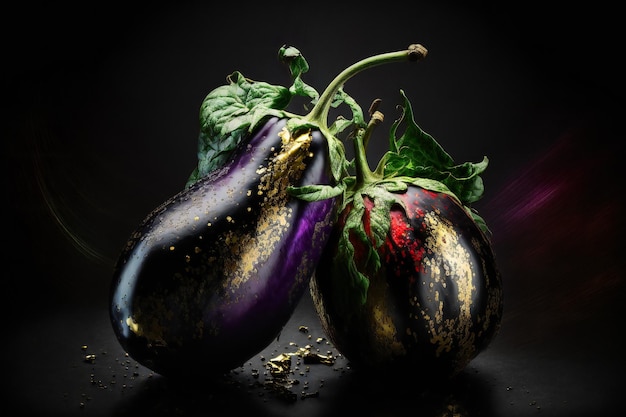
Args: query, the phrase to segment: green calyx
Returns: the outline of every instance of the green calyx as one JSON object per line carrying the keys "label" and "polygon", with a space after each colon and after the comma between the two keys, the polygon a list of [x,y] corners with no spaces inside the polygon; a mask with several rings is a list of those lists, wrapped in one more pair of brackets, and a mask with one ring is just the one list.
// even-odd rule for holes
{"label": "green calyx", "polygon": [[[288,87],[250,80],[236,70],[227,77],[228,84],[219,87],[210,92],[203,101],[200,111],[200,131],[198,143],[198,165],[187,180],[186,187],[225,164],[242,141],[270,117],[288,118],[287,126],[294,135],[305,129],[318,129],[328,140],[332,172],[337,184],[347,171],[347,164],[343,143],[337,138],[338,134],[349,128],[359,129],[365,126],[362,109],[342,88],[348,79],[365,69],[386,63],[402,61],[415,61],[426,55],[426,49],[420,45],[415,44],[409,46],[406,50],[376,55],[362,60],[348,67],[336,77],[321,94],[302,80],[302,75],[309,70],[309,65],[300,52],[294,47],[283,46],[279,51],[279,60],[288,65],[292,78],[292,85]],[[309,188],[292,189],[293,194],[310,201],[333,197],[342,193],[342,187],[313,187]],[[287,107],[295,96],[301,96],[310,99],[313,106],[310,112],[303,116],[286,111]],[[330,107],[337,107],[342,104],[348,105],[352,113],[352,118],[347,119],[340,117],[328,126],[328,118]]]}
{"label": "green calyx", "polygon": [[[457,164],[453,159],[433,137],[421,129],[415,121],[411,105],[403,90],[399,90],[403,101],[400,117],[393,122],[389,135],[389,149],[381,158],[375,170],[371,171],[367,162],[366,147],[374,128],[382,122],[384,116],[376,111],[372,112],[371,119],[366,128],[359,131],[354,140],[355,157],[354,164],[354,175],[343,178],[344,205],[351,204],[355,194],[364,194],[373,193],[372,189],[381,188],[390,193],[404,192],[409,184],[421,187],[435,192],[448,194],[464,206],[484,232],[488,232],[485,223],[470,205],[483,197],[484,187],[481,175],[488,167],[488,158],[484,157],[482,161]],[[404,126],[403,132],[399,134],[400,125]]]}

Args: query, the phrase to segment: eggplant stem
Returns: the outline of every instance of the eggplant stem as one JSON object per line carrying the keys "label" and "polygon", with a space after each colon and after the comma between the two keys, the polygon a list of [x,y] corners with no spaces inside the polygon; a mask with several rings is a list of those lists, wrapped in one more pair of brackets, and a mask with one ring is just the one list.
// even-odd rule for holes
{"label": "eggplant stem", "polygon": [[356,179],[355,186],[357,189],[367,184],[374,182],[379,179],[378,174],[372,171],[367,160],[367,153],[366,151],[369,140],[375,127],[384,121],[384,115],[379,111],[376,110],[371,113],[371,117],[365,129],[359,132],[354,140],[355,161]]}
{"label": "eggplant stem", "polygon": [[427,53],[427,49],[419,44],[412,44],[405,50],[380,54],[366,58],[355,63],[345,69],[333,79],[320,96],[317,103],[305,118],[309,120],[327,123],[328,115],[335,95],[339,90],[351,77],[364,70],[377,66],[388,63],[403,61],[416,61],[425,57]]}

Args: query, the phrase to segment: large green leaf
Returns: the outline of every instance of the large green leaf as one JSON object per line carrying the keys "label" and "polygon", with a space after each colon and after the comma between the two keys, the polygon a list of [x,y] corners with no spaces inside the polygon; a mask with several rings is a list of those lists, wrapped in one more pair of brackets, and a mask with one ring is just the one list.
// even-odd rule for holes
{"label": "large green leaf", "polygon": [[[453,159],[433,137],[421,129],[415,122],[411,105],[405,94],[401,91],[404,102],[401,116],[391,125],[389,141],[389,151],[382,157],[380,165],[384,178],[405,177],[434,180],[444,184],[446,188],[466,206],[482,198],[484,190],[482,179],[480,175],[487,169],[488,161],[486,157],[481,161],[476,163],[470,162],[456,164]],[[403,133],[398,137],[398,128],[403,123],[405,127]]]}
{"label": "large green leaf", "polygon": [[[314,106],[321,96],[315,89],[304,82],[300,76],[309,70],[309,65],[298,49],[288,46],[282,46],[279,51],[279,60],[288,65],[293,81],[292,85],[288,87],[250,80],[237,70],[227,77],[228,84],[219,87],[210,92],[201,104],[200,113],[200,131],[198,143],[198,164],[188,179],[185,186],[189,186],[212,171],[224,165],[241,142],[246,140],[264,121],[273,116],[288,119],[288,128],[293,132],[308,129],[319,129],[328,138],[332,172],[335,180],[339,181],[345,172],[347,163],[343,145],[336,135],[351,127],[364,124],[361,107],[340,87],[332,98],[333,108],[345,103],[352,112],[352,119],[345,119],[340,116],[330,127],[313,122],[298,115],[287,112],[286,109],[295,95],[309,98]],[[327,192],[303,190],[297,194],[307,198],[322,198]]]}
{"label": "large green leaf", "polygon": [[227,78],[229,84],[218,87],[208,94],[201,105],[200,112],[200,131],[198,143],[198,165],[188,180],[188,186],[215,169],[224,165],[224,164],[241,141],[262,122],[271,116],[284,116],[283,110],[288,105],[292,97],[288,88],[277,86],[264,82],[255,82],[244,77],[241,73],[236,71]]}

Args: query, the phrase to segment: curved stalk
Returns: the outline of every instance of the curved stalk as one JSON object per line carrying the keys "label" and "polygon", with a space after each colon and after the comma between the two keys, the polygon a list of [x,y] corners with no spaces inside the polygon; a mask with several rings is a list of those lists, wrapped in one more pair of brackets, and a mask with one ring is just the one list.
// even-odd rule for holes
{"label": "curved stalk", "polygon": [[372,171],[368,162],[366,149],[373,130],[378,125],[383,122],[383,115],[380,111],[375,111],[372,116],[365,130],[360,132],[354,139],[355,164],[356,178],[355,186],[357,189],[367,184],[372,183],[381,178],[377,173]]}
{"label": "curved stalk", "polygon": [[416,61],[426,56],[427,52],[426,48],[419,44],[412,44],[405,50],[380,54],[366,58],[353,64],[345,69],[333,79],[320,96],[317,103],[305,118],[308,120],[326,122],[335,95],[339,90],[351,77],[364,70],[377,66],[388,63],[403,61]]}

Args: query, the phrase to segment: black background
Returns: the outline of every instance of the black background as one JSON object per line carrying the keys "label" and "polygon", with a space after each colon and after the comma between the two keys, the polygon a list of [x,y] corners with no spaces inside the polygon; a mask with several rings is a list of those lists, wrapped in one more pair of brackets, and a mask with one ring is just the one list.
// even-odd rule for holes
{"label": "black background", "polygon": [[[4,386],[5,404],[42,415],[128,415],[139,411],[180,415],[220,415],[223,409],[282,415],[329,415],[341,403],[386,415],[401,415],[409,408],[421,415],[600,415],[622,409],[619,388],[624,369],[624,355],[619,346],[624,298],[624,199],[620,152],[625,93],[617,11],[597,2],[579,7],[521,2],[384,2],[379,4],[263,3],[250,4],[201,2],[61,5],[28,3],[4,13],[2,147],[3,212]],[[388,121],[394,118],[401,88],[411,100],[416,121],[458,161],[477,161],[488,155],[491,164],[484,175],[485,197],[475,205],[490,226],[505,285],[505,314],[500,335],[451,386],[426,396],[398,387],[394,393],[351,376],[349,368],[311,371],[311,381],[327,381],[319,396],[288,405],[247,385],[248,369],[240,374],[237,386],[181,390],[144,369],[115,371],[124,358],[107,321],[107,298],[113,264],[134,227],[150,210],[181,189],[196,162],[199,107],[204,97],[236,69],[254,80],[290,85],[289,72],[276,58],[284,43],[299,48],[311,67],[303,80],[320,91],[345,67],[370,55],[403,49],[412,43],[422,43],[430,52],[422,62],[385,65],[357,75],[344,87],[365,109],[378,97]],[[277,347],[302,335],[289,331],[298,320],[322,336],[307,296]],[[382,133],[379,144],[370,144],[373,164],[387,142]],[[96,363],[85,363],[84,354],[98,353]]]}

